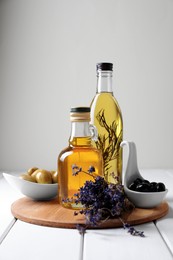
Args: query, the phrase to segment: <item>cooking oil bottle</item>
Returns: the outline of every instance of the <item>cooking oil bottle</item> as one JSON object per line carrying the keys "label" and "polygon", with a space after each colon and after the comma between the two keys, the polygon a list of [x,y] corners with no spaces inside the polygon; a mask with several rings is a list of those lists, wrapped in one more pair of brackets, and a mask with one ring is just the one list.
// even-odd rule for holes
{"label": "cooking oil bottle", "polygon": [[107,181],[112,183],[121,182],[122,178],[122,149],[120,146],[123,136],[123,125],[122,114],[118,103],[113,94],[112,85],[113,63],[98,63],[96,67],[97,69],[97,85],[96,94],[91,103],[91,123],[95,125],[97,129],[98,133],[98,139],[95,143],[95,146],[102,151],[103,158],[104,164],[104,174]]}
{"label": "cooking oil bottle", "polygon": [[81,209],[83,205],[77,204],[76,206],[74,194],[78,192],[79,188],[83,186],[86,181],[90,180],[94,181],[92,174],[88,174],[89,170],[90,169],[94,170],[94,175],[103,176],[103,160],[101,151],[92,145],[92,140],[97,140],[97,132],[95,127],[89,123],[90,121],[90,107],[75,107],[71,109],[70,114],[71,128],[71,132],[69,140],[69,145],[59,154],[58,159],[58,191],[59,201],[61,205],[67,208],[76,209]]}

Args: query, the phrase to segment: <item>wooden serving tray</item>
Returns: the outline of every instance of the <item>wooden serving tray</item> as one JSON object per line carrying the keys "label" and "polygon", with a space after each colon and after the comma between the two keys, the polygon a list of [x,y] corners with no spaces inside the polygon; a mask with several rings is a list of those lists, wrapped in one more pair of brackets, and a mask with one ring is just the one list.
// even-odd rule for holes
{"label": "wooden serving tray", "polygon": [[[20,220],[30,223],[39,225],[52,227],[71,228],[76,228],[76,224],[85,224],[85,216],[81,215],[74,216],[74,210],[66,209],[61,206],[56,199],[49,201],[34,201],[26,197],[24,197],[14,202],[11,207],[11,211],[14,217]],[[167,202],[164,202],[157,207],[150,209],[145,209],[135,208],[130,214],[123,216],[124,221],[132,225],[140,224],[152,221],[160,218],[164,216],[168,213],[169,207]],[[86,228],[111,228],[122,227],[122,222],[117,218],[113,218],[115,219],[110,219],[104,222],[96,227],[90,226]]]}

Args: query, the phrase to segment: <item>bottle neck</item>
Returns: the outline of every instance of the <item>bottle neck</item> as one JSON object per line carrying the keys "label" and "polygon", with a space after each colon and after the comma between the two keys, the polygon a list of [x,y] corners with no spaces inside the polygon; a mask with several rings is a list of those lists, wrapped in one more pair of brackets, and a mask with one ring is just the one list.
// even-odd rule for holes
{"label": "bottle neck", "polygon": [[99,70],[98,72],[97,70],[97,87],[96,91],[97,93],[106,92],[113,93],[112,86],[112,73],[113,75],[112,71],[103,71]]}
{"label": "bottle neck", "polygon": [[89,122],[78,122],[74,121],[76,122],[71,122],[71,134],[69,140],[69,144],[73,146],[87,146],[91,145],[91,133],[89,129]]}

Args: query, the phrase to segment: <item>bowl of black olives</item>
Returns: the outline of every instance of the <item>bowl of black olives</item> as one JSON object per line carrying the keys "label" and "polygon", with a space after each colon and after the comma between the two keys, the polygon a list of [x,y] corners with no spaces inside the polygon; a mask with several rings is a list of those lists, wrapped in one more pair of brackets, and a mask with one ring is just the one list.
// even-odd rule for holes
{"label": "bowl of black olives", "polygon": [[166,188],[164,183],[160,182],[151,182],[145,179],[141,178],[141,176],[136,178],[132,181],[124,188],[127,195],[130,200],[136,207],[145,208],[152,208],[157,206],[161,204],[161,203],[165,198],[168,191]]}
{"label": "bowl of black olives", "polygon": [[131,141],[124,141],[121,143],[121,147],[126,146],[127,146],[128,150],[128,157],[126,169],[124,175],[124,190],[126,194],[129,199],[136,207],[143,208],[153,208],[161,204],[165,198],[168,191],[165,186],[164,183],[160,182],[155,182],[157,181],[150,182],[142,177],[139,171],[137,163],[137,152],[135,143]]}

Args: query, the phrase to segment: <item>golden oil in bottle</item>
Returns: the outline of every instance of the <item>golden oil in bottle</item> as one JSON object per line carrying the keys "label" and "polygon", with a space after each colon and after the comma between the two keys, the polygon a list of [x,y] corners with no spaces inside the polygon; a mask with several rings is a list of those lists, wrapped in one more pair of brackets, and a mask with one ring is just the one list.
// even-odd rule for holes
{"label": "golden oil in bottle", "polygon": [[[97,148],[92,145],[92,139],[96,137],[96,132],[95,127],[89,124],[90,118],[90,107],[77,107],[71,109],[70,117],[71,123],[71,134],[69,140],[69,146],[62,151],[59,155],[58,160],[58,180],[59,188],[58,193],[59,197],[59,201],[61,205],[67,208],[76,209],[80,209],[84,206],[75,203],[75,199],[74,194],[78,192],[80,187],[84,185],[86,181],[90,180],[94,181],[93,177],[87,174],[90,167],[94,167],[95,171],[94,174],[98,175],[103,176],[103,164],[102,153]],[[73,174],[73,170],[77,170],[78,168],[80,172],[76,175]]]}
{"label": "golden oil in bottle", "polygon": [[122,149],[120,146],[123,136],[123,123],[121,111],[117,101],[113,95],[112,86],[112,75],[113,63],[97,63],[97,92],[91,103],[91,123],[95,125],[98,131],[98,139],[95,143],[95,146],[102,151],[104,166],[104,172],[105,178],[108,182],[115,183],[117,182],[116,177],[120,183],[122,179]]}

